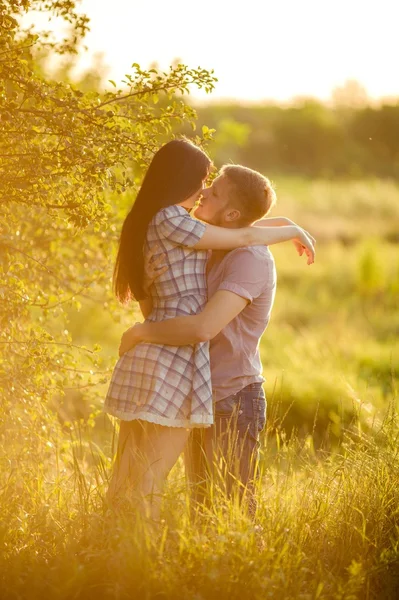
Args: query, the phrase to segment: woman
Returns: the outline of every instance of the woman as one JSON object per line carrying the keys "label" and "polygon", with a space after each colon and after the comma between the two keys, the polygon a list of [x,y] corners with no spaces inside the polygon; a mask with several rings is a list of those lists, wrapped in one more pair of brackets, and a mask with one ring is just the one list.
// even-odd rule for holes
{"label": "woman", "polygon": [[[115,271],[115,289],[119,300],[125,302],[133,297],[140,302],[144,316],[154,322],[181,315],[196,314],[202,310],[207,300],[207,290],[205,272],[209,249],[234,249],[238,247],[263,244],[268,245],[296,238],[312,253],[313,245],[307,234],[297,227],[250,227],[232,230],[212,226],[193,219],[189,213],[200,195],[211,166],[210,158],[197,147],[185,140],[174,140],[161,148],[153,158],[135,202],[123,225]],[[117,459],[109,491],[111,500],[125,484],[131,484],[142,498],[149,498],[150,515],[157,519],[159,512],[159,498],[163,483],[184,447],[191,427],[205,427],[212,424],[212,393],[207,343],[176,347],[142,343],[136,346],[120,358],[115,368],[105,403],[105,411],[121,419]],[[151,298],[146,298],[144,287],[144,258],[156,244],[164,255],[168,268],[151,287]]]}

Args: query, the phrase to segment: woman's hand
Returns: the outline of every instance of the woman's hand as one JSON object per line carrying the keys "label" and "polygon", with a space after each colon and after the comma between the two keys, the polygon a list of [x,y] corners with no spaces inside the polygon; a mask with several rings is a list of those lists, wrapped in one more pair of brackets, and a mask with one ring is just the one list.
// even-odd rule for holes
{"label": "woman's hand", "polygon": [[309,265],[314,263],[315,257],[315,250],[314,246],[316,241],[309,233],[298,226],[296,226],[299,235],[292,240],[300,257],[305,252],[307,259],[307,264]]}
{"label": "woman's hand", "polygon": [[124,332],[122,336],[119,348],[119,358],[125,353],[132,349],[136,344],[140,343],[139,330],[142,323],[137,323],[131,327]]}
{"label": "woman's hand", "polygon": [[[302,256],[305,251],[308,257],[309,256],[307,251],[306,250],[306,246],[298,239],[294,239],[293,242],[299,256]],[[307,231],[303,229],[298,226],[311,242],[313,246],[313,263],[314,261],[314,247],[316,243],[316,241],[314,237]]]}
{"label": "woman's hand", "polygon": [[[267,227],[272,227],[291,226],[302,229],[314,246],[316,241],[310,234],[310,233],[302,228],[289,218],[285,217],[268,217],[257,221],[253,224],[256,226]],[[306,246],[298,239],[293,239],[294,245],[299,255],[302,256],[306,249]]]}
{"label": "woman's hand", "polygon": [[[278,220],[280,225],[284,226],[293,226],[297,227],[303,231],[306,235],[308,239],[312,242],[313,246],[313,263],[314,261],[314,248],[316,241],[314,237],[306,230],[302,228],[293,221],[288,218],[284,217],[280,217]],[[300,257],[305,251],[309,258],[309,255],[307,251],[307,246],[302,243],[299,239],[294,239],[293,242],[296,249]],[[265,218],[265,223],[267,220]]]}

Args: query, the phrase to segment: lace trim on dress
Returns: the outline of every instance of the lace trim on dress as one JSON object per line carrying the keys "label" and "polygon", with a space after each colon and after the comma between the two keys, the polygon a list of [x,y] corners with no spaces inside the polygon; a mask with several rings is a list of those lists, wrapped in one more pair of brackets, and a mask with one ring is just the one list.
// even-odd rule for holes
{"label": "lace trim on dress", "polygon": [[191,420],[183,419],[174,419],[172,420],[159,415],[155,415],[151,413],[145,412],[130,413],[107,408],[106,412],[124,421],[143,420],[164,426],[188,428],[199,428],[210,427],[214,422],[212,416],[206,415],[203,417],[192,415]]}

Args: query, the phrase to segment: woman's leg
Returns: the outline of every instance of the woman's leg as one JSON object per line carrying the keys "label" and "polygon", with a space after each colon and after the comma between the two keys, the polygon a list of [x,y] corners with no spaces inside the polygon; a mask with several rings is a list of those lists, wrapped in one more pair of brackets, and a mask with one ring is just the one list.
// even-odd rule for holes
{"label": "woman's leg", "polygon": [[[212,438],[211,434],[214,426],[206,428],[195,428],[191,431],[188,441],[184,450],[185,468],[187,482],[189,486],[190,498],[193,516],[195,512],[195,509],[202,505],[208,500],[207,489],[210,472],[210,468],[212,468]],[[208,460],[211,456],[211,461]]]}
{"label": "woman's leg", "polygon": [[139,474],[138,454],[139,454],[143,428],[141,422],[135,420],[131,421],[121,421],[120,426],[117,451],[110,483],[107,493],[107,500],[111,503],[124,491],[133,485],[134,480]]}
{"label": "woman's leg", "polygon": [[189,436],[190,430],[178,427],[168,427],[146,422],[143,427],[143,431],[140,446],[141,454],[144,460],[143,471],[139,481],[138,490],[142,496],[148,510],[149,516],[155,520],[159,520],[162,490],[167,477],[170,471],[177,461],[184,448]]}
{"label": "woman's leg", "polygon": [[141,497],[150,516],[155,520],[159,520],[162,488],[169,473],[183,450],[188,438],[190,431],[184,428],[163,426],[139,420],[121,421],[118,443],[117,454],[107,496],[108,501],[112,503],[118,496],[125,495],[129,496],[135,492]]}

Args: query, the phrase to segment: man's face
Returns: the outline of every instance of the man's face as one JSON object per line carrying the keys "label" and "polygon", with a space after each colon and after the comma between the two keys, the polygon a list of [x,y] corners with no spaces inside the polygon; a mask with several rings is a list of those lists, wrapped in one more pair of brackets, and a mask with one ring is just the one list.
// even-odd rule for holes
{"label": "man's face", "polygon": [[225,217],[229,211],[228,205],[229,203],[229,183],[227,179],[224,175],[219,175],[213,182],[211,186],[203,189],[202,191],[200,203],[194,214],[199,219],[214,225],[221,226],[226,226]]}

